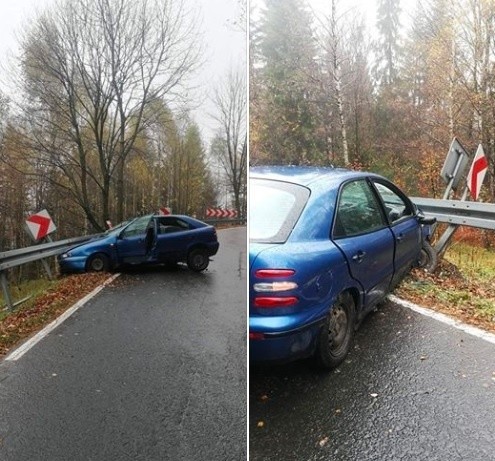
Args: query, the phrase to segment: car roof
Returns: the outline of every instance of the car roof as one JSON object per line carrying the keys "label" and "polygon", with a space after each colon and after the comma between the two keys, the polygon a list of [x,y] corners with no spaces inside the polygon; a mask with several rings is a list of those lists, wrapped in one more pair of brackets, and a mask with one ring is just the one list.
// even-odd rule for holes
{"label": "car roof", "polygon": [[381,176],[371,173],[349,170],[351,169],[328,167],[302,166],[259,166],[250,168],[250,178],[274,180],[288,182],[301,185],[312,189],[316,188],[320,185],[330,186],[339,184],[349,179],[374,176],[373,177],[381,178]]}

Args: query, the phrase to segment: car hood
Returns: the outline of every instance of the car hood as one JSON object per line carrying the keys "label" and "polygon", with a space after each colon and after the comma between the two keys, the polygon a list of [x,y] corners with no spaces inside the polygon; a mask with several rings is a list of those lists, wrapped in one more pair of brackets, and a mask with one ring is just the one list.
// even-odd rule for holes
{"label": "car hood", "polygon": [[102,235],[98,235],[80,244],[74,246],[67,250],[65,251],[67,252],[76,250],[85,247],[89,245],[93,245],[95,242],[102,243],[109,241],[109,242],[115,240],[115,237],[111,235],[107,235],[103,234]]}

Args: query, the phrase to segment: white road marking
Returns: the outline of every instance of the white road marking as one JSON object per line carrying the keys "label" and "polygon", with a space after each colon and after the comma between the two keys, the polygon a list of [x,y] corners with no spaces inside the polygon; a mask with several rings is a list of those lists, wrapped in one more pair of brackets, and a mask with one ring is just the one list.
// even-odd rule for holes
{"label": "white road marking", "polygon": [[58,326],[61,324],[75,312],[84,305],[97,294],[107,285],[114,281],[120,274],[118,273],[108,279],[102,284],[96,288],[90,293],[75,303],[72,307],[67,310],[56,319],[46,326],[31,338],[16,349],[5,358],[6,361],[15,361],[19,359],[40,341],[50,333]]}
{"label": "white road marking", "polygon": [[390,301],[410,309],[423,315],[434,319],[476,337],[484,340],[493,344],[495,344],[495,334],[485,331],[481,329],[464,323],[458,320],[452,318],[444,314],[417,305],[413,303],[399,298],[393,295],[389,295],[388,297]]}

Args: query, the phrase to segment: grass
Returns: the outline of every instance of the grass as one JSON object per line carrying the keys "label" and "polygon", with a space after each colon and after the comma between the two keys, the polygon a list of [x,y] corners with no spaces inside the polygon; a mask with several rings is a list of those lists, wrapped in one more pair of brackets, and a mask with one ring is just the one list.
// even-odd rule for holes
{"label": "grass", "polygon": [[492,250],[469,245],[462,243],[454,243],[448,250],[445,259],[453,264],[460,269],[465,276],[469,278],[473,278],[480,280],[492,281],[495,277],[495,252]]}
{"label": "grass", "polygon": [[[26,298],[29,298],[27,300],[14,309],[25,308],[29,308],[35,301],[37,297],[52,288],[56,287],[59,280],[51,281],[47,279],[39,279],[37,280],[30,280],[17,285],[10,285],[10,293],[13,303],[15,303]],[[2,291],[0,294],[0,321],[9,315],[9,311],[6,306],[6,302]]]}
{"label": "grass", "polygon": [[486,249],[460,242],[454,242],[448,249],[443,260],[433,275],[416,269],[401,285],[397,290],[398,295],[415,303],[447,314],[488,330],[495,331],[495,251],[491,249]]}

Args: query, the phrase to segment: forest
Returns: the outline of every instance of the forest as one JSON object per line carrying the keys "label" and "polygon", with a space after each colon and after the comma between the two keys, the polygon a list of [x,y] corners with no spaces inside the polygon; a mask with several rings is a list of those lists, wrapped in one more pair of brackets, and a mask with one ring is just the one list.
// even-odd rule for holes
{"label": "forest", "polygon": [[456,136],[472,156],[480,142],[488,158],[489,168],[481,194],[481,200],[495,202],[495,2],[491,0],[421,0],[410,10],[405,11],[406,2],[399,0],[377,0],[376,15],[371,33],[363,13],[355,8],[348,10],[342,0],[329,0],[327,13],[316,12],[307,1],[295,0],[265,0],[251,23],[250,58],[250,164],[309,164],[345,166],[375,171],[392,179],[411,195],[438,198],[442,196],[445,186],[439,175],[452,139]]}
{"label": "forest", "polygon": [[155,212],[161,207],[169,207],[174,213],[194,215],[203,220],[206,207],[220,206],[236,208],[240,216],[244,216],[246,207],[246,93],[245,70],[232,70],[209,97],[215,106],[214,123],[217,128],[213,139],[204,141],[200,128],[189,114],[198,102],[192,99],[189,81],[204,61],[205,49],[197,18],[186,6],[184,1],[126,0],[64,0],[53,4],[39,14],[22,29],[19,55],[9,78],[14,88],[13,93],[0,95],[0,252],[32,244],[23,226],[26,216],[46,208],[57,225],[57,239],[104,231],[109,220],[114,225],[135,216]]}

